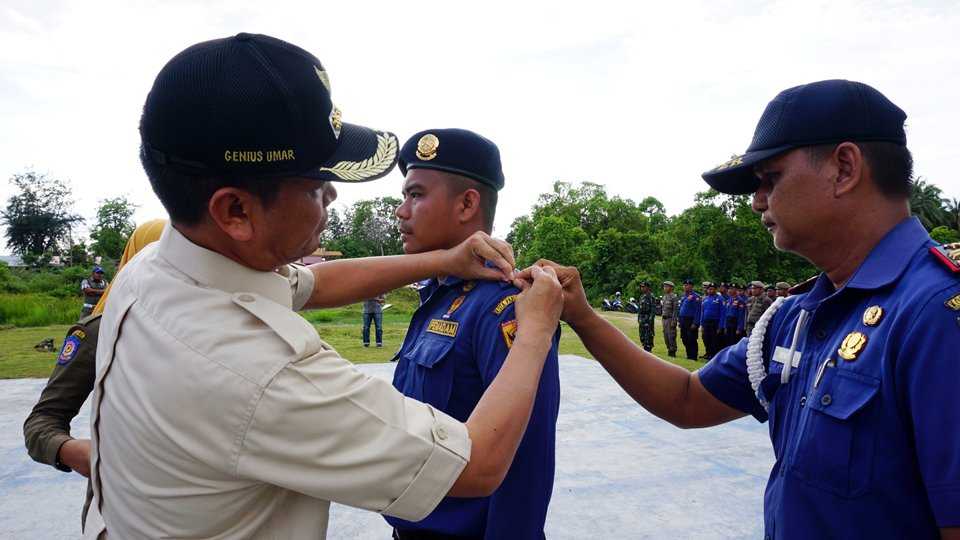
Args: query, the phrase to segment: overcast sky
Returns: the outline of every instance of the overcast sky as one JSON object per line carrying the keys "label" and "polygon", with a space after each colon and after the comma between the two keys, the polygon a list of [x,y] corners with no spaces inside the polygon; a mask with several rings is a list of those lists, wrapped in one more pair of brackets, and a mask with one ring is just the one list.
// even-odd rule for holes
{"label": "overcast sky", "polygon": [[[139,166],[137,126],[142,105],[156,73],[174,54],[194,43],[244,31],[271,34],[317,54],[330,75],[334,99],[346,121],[393,131],[402,139],[425,128],[464,127],[485,135],[500,146],[508,184],[501,193],[495,232],[505,236],[513,219],[522,214],[558,179],[604,183],[611,193],[638,200],[651,195],[662,201],[672,215],[691,205],[695,193],[706,188],[699,174],[746,148],[766,103],[783,88],[821,79],[846,78],[872,84],[907,112],[908,144],[914,154],[916,172],[941,187],[948,196],[960,198],[958,127],[960,123],[960,2],[664,2],[384,1],[298,2],[237,0],[200,2],[2,0],[0,20],[0,203],[13,193],[6,177],[29,168],[71,181],[75,196],[75,210],[91,221],[99,199],[125,194],[139,205],[136,221],[166,216]],[[375,183],[340,186],[338,206],[384,194],[399,195],[402,177],[398,171]]]}

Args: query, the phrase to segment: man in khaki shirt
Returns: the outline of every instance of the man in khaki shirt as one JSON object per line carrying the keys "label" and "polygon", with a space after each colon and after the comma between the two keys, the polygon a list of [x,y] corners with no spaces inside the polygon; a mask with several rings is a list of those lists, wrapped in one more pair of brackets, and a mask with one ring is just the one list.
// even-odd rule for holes
{"label": "man in khaki shirt", "polygon": [[324,538],[330,500],[411,520],[422,519],[445,496],[483,496],[495,490],[506,474],[528,421],[540,374],[562,306],[561,288],[552,270],[538,273],[517,298],[518,336],[501,371],[465,424],[399,393],[388,382],[363,375],[319,338],[314,328],[291,309],[300,306],[325,307],[354,302],[432,275],[453,274],[479,279],[511,279],[513,259],[510,247],[479,232],[455,249],[408,256],[330,262],[303,269],[286,264],[314,250],[336,192],[330,182],[372,180],[387,174],[396,162],[397,142],[394,135],[344,123],[329,97],[330,82],[319,61],[304,50],[267,36],[244,34],[198,44],[179,54],[162,69],[148,97],[141,122],[142,161],[153,186],[172,219],[158,242],[144,250],[115,281],[101,325],[91,422],[94,501],[85,527],[86,538]]}

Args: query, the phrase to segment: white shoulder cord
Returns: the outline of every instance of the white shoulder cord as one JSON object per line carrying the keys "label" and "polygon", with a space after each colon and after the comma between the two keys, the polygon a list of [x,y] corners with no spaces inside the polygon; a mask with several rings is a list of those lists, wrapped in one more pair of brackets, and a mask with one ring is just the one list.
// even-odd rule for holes
{"label": "white shoulder cord", "polygon": [[763,364],[763,343],[768,324],[784,302],[784,298],[780,297],[776,299],[760,318],[755,325],[748,340],[746,363],[749,380],[752,388],[758,400],[766,411],[770,405],[759,391],[760,384],[767,374]]}

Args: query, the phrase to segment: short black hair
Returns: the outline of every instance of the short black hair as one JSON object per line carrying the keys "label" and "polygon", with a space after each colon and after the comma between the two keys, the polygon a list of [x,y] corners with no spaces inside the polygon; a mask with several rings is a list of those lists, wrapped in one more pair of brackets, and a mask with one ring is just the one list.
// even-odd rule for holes
{"label": "short black hair", "polygon": [[[891,142],[879,141],[870,142],[854,142],[859,148],[870,169],[873,180],[882,194],[891,199],[906,199],[910,197],[913,184],[913,158],[906,146]],[[807,147],[807,153],[813,164],[819,165],[833,152],[838,144],[827,144]]]}
{"label": "short black hair", "polygon": [[498,199],[498,194],[497,190],[490,186],[481,182],[460,175],[449,173],[447,178],[450,182],[449,187],[449,191],[451,195],[457,195],[464,192],[469,189],[474,189],[479,192],[481,210],[483,218],[484,230],[488,234],[492,233]]}
{"label": "short black hair", "polygon": [[287,179],[264,179],[237,177],[214,176],[187,173],[167,165],[161,165],[152,161],[141,145],[140,154],[141,163],[154,191],[167,211],[172,222],[187,225],[194,225],[202,221],[207,211],[208,204],[213,194],[221,188],[234,187],[248,192],[258,198],[265,207],[269,207],[276,199]]}

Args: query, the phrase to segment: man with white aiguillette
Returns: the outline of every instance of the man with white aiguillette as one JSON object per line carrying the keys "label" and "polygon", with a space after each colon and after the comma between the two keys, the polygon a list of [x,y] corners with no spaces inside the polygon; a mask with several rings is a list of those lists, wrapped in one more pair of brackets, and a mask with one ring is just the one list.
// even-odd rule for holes
{"label": "man with white aiguillette", "polygon": [[[457,274],[433,277],[420,283],[421,304],[413,316],[399,353],[393,384],[406,395],[429,404],[461,421],[469,417],[513,348],[517,323],[514,303],[520,291],[509,283],[463,279]],[[413,254],[454,247],[478,231],[492,232],[498,194],[505,182],[498,149],[491,141],[464,129],[434,129],[415,134],[401,149],[398,166],[405,175],[403,202],[396,211],[405,253]],[[442,538],[535,540],[544,538],[544,525],[554,479],[555,435],[560,396],[557,351],[559,333],[557,329],[545,361],[530,421],[513,463],[499,490],[487,498],[445,498],[430,515],[417,523],[388,517],[399,540],[417,540]]]}
{"label": "man with white aiguillette", "polygon": [[823,272],[778,300],[758,320],[750,337],[720,352],[709,364],[694,374],[645,353],[588,307],[574,269],[559,270],[567,295],[563,315],[594,355],[632,397],[653,413],[681,427],[707,427],[748,415],[769,423],[776,461],[768,481],[763,507],[766,539],[842,538],[847,539],[960,539],[960,360],[960,255],[938,246],[908,210],[913,166],[904,131],[905,113],[874,88],[854,81],[828,80],[784,90],[765,108],[748,152],[702,175],[710,186],[725,194],[753,194],[753,206],[779,249],[803,255]]}
{"label": "man with white aiguillette", "polygon": [[101,323],[91,420],[93,500],[85,528],[86,538],[324,538],[330,500],[411,520],[423,519],[446,496],[485,496],[496,490],[508,470],[525,429],[562,304],[559,284],[552,271],[539,274],[516,299],[517,339],[501,370],[464,423],[426,404],[405,397],[385,381],[363,375],[319,338],[315,329],[292,309],[349,304],[439,273],[509,281],[513,257],[509,246],[480,232],[453,249],[417,255],[328,262],[304,269],[287,265],[317,248],[329,205],[337,196],[332,181],[357,182],[383,177],[395,164],[398,144],[394,135],[344,123],[330,99],[330,81],[318,59],[300,48],[268,36],[243,34],[193,45],[172,59],[159,73],[144,106],[141,122],[141,160],[153,188],[170,215],[171,224],[117,276]]}

